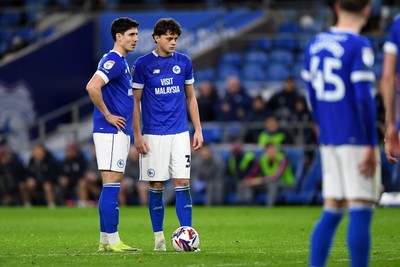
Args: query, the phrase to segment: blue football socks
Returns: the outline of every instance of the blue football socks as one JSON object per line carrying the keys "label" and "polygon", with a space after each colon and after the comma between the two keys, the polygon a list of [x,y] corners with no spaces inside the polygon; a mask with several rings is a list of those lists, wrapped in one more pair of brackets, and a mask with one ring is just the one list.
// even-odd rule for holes
{"label": "blue football socks", "polygon": [[342,218],[344,213],[344,209],[331,209],[325,208],[321,217],[314,229],[311,238],[310,266],[314,267],[318,267],[325,266],[328,257],[333,241],[334,236],[338,225]]}
{"label": "blue football socks", "polygon": [[373,209],[371,206],[363,205],[358,206],[349,206],[349,223],[347,236],[347,240],[349,249],[351,264],[352,267],[363,267],[368,266],[370,254],[371,244],[371,237],[370,228],[372,219]]}
{"label": "blue football socks", "polygon": [[176,204],[175,202],[176,209],[176,213],[180,223],[180,226],[192,226],[192,201],[190,191],[190,187],[188,186],[177,186],[179,187],[175,187],[176,195]]}
{"label": "blue football socks", "polygon": [[153,230],[153,232],[156,232],[163,231],[163,225],[165,209],[164,204],[163,196],[164,188],[160,189],[153,188],[149,188],[149,204],[148,204]]}
{"label": "blue football socks", "polygon": [[98,206],[100,218],[100,232],[114,233],[118,231],[119,217],[118,196],[120,189],[120,183],[110,183],[106,184],[103,184],[102,192],[101,193]]}

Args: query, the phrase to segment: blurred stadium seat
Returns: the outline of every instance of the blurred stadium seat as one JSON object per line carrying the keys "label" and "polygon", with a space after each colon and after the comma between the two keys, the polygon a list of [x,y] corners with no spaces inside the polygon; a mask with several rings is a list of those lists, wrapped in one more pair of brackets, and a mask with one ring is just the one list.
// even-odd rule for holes
{"label": "blurred stadium seat", "polygon": [[219,143],[222,141],[223,137],[223,131],[219,125],[213,124],[203,124],[202,130],[204,142],[208,144],[211,143]]}
{"label": "blurred stadium seat", "polygon": [[249,51],[244,53],[244,55],[243,59],[244,63],[257,63],[266,64],[268,61],[268,56],[266,52],[262,51],[259,51],[255,50],[257,51]]}
{"label": "blurred stadium seat", "polygon": [[267,79],[267,77],[266,68],[264,64],[259,63],[255,63],[249,62],[251,63],[245,63],[242,68],[241,76],[244,81],[263,81]]}
{"label": "blurred stadium seat", "polygon": [[287,23],[283,23],[278,27],[277,32],[280,33],[300,33],[301,29],[299,24],[296,22],[285,22]]}
{"label": "blurred stadium seat", "polygon": [[288,64],[292,64],[294,61],[294,56],[292,52],[285,49],[281,49],[277,48],[270,51],[269,56],[270,62]]}
{"label": "blurred stadium seat", "polygon": [[217,80],[225,80],[227,76],[233,75],[238,76],[240,76],[240,71],[239,67],[235,64],[227,63],[223,63],[218,66],[217,71],[218,75],[217,76]]}
{"label": "blurred stadium seat", "polygon": [[221,57],[220,58],[219,63],[222,64],[227,64],[225,63],[232,64],[238,66],[242,63],[242,54],[237,52],[229,52],[227,53],[223,53]]}
{"label": "blurred stadium seat", "polygon": [[265,37],[266,38],[263,38],[252,40],[249,42],[247,47],[247,51],[262,51],[267,52],[271,50],[273,41],[269,38]]}
{"label": "blurred stadium seat", "polygon": [[274,39],[273,42],[273,47],[276,49],[286,49],[290,51],[295,51],[298,47],[298,39],[295,35],[291,34],[277,34]]}
{"label": "blurred stadium seat", "polygon": [[320,153],[317,151],[314,156],[313,162],[304,175],[304,177],[300,180],[300,184],[296,185],[296,190],[293,192],[286,192],[282,195],[282,199],[283,203],[288,204],[297,204],[308,205],[312,204],[316,202],[320,202],[322,198],[320,189],[322,178],[322,168],[321,164]]}
{"label": "blurred stadium seat", "polygon": [[271,61],[271,63],[267,65],[267,80],[271,82],[279,82],[283,81],[288,77],[293,75],[291,68],[286,64],[276,63],[272,63]]}

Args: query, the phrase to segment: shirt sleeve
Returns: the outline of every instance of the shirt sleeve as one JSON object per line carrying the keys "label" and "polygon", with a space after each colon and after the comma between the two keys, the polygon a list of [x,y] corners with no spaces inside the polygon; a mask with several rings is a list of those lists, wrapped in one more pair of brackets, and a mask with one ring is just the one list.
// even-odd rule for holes
{"label": "shirt sleeve", "polygon": [[386,53],[393,54],[397,55],[399,53],[400,39],[400,17],[393,22],[390,33],[385,42],[383,47],[383,51]]}
{"label": "shirt sleeve", "polygon": [[103,79],[106,84],[120,75],[122,67],[122,61],[117,60],[113,58],[108,57],[101,61],[96,72],[99,76],[103,78]]}
{"label": "shirt sleeve", "polygon": [[192,84],[194,83],[194,79],[193,68],[192,63],[189,57],[187,55],[186,57],[186,61],[185,78],[185,84]]}
{"label": "shirt sleeve", "polygon": [[143,89],[144,87],[145,82],[144,71],[140,60],[138,59],[134,64],[132,74],[132,87],[135,89]]}
{"label": "shirt sleeve", "polygon": [[351,81],[354,87],[356,99],[358,104],[357,108],[359,120],[363,123],[361,125],[367,139],[368,144],[372,146],[377,145],[376,113],[376,110],[374,100],[372,96],[373,83],[375,80],[375,76],[372,69],[374,62],[374,56],[373,51],[370,45],[364,44],[361,48],[357,47],[355,50],[353,63],[351,69]]}

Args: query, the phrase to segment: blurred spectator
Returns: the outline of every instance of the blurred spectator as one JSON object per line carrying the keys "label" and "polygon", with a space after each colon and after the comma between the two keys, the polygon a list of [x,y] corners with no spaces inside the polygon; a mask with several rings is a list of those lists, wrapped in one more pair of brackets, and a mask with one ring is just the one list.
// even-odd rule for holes
{"label": "blurred spectator", "polygon": [[26,171],[24,166],[20,158],[14,153],[10,150],[5,140],[0,137],[0,201],[0,205],[19,205],[21,200],[20,199],[20,187],[23,180],[25,180]]}
{"label": "blurred spectator", "polygon": [[[304,146],[316,146],[318,142],[317,139],[316,126],[314,123],[311,112],[309,111],[306,100],[302,97],[295,100],[294,111],[289,118],[289,123],[288,125],[292,127],[289,128],[291,136],[296,137],[294,143]],[[306,149],[304,155],[305,153],[305,161],[306,167],[310,165],[313,159],[315,149]]]}
{"label": "blurred spectator", "polygon": [[217,121],[238,121],[246,119],[246,111],[250,109],[251,103],[251,97],[247,94],[246,90],[242,85],[239,77],[235,76],[228,76],[226,82],[226,90],[224,96],[220,101],[218,105],[217,114]]}
{"label": "blurred spectator", "polygon": [[289,133],[280,127],[280,124],[277,117],[273,115],[272,115],[268,117],[267,117],[264,122],[265,127],[263,131],[259,134],[257,143],[260,147],[264,147],[267,143],[273,143],[278,145],[282,145],[293,144],[293,142],[292,138]]}
{"label": "blurred spectator", "polygon": [[205,81],[201,82],[198,88],[199,94],[197,98],[198,105],[199,109],[200,119],[203,121],[215,121],[216,119],[216,108],[219,101],[218,95],[213,84],[209,81]]}
{"label": "blurred spectator", "polygon": [[278,118],[283,121],[287,121],[289,118],[292,112],[294,112],[296,99],[301,98],[306,98],[298,92],[296,84],[294,77],[290,77],[286,78],[284,82],[282,90],[280,90],[271,96],[270,100],[268,101],[268,105],[273,111]]}
{"label": "blurred spectator", "polygon": [[121,190],[119,194],[119,202],[122,207],[128,204],[128,199],[130,195],[137,194],[139,204],[146,207],[148,200],[148,182],[139,180],[139,154],[136,149],[134,145],[132,145],[128,157],[124,177],[121,184]]}
{"label": "blurred spectator", "polygon": [[55,198],[54,189],[59,173],[59,165],[51,153],[47,150],[43,144],[38,143],[33,146],[32,155],[29,161],[27,171],[28,169],[28,176],[22,187],[22,198],[25,206],[31,206],[32,204],[43,204],[43,202],[50,207],[55,207],[56,203]]}
{"label": "blurred spectator", "polygon": [[72,142],[66,145],[65,152],[65,156],[62,162],[61,167],[61,174],[58,183],[58,187],[56,187],[57,197],[58,202],[62,205],[68,204],[69,205],[73,205],[78,196],[78,183],[83,177],[86,171],[87,165],[87,161],[83,154],[75,142]]}
{"label": "blurred spectator", "polygon": [[267,205],[271,207],[275,205],[278,199],[279,190],[284,189],[292,188],[295,182],[293,174],[289,163],[283,152],[279,150],[279,146],[273,143],[267,143],[264,149],[264,153],[252,167],[247,176],[242,182],[242,187],[245,189],[251,189],[246,191],[247,194],[242,194],[244,197],[244,201],[250,201],[254,199],[254,194],[258,192],[264,192],[267,188]]}
{"label": "blurred spectator", "polygon": [[[225,192],[225,180],[224,182],[225,165],[223,161],[217,154],[213,153],[211,149],[207,144],[203,144],[203,147],[199,151],[198,160],[192,161],[191,167],[193,182],[198,184],[199,183],[204,185],[198,188],[200,189],[204,188],[206,196],[205,203],[206,206],[215,205],[220,205],[224,204]],[[197,186],[194,184],[195,188]]]}
{"label": "blurred spectator", "polygon": [[78,207],[94,206],[94,202],[98,200],[101,192],[102,186],[102,180],[100,172],[98,169],[97,160],[95,151],[95,147],[92,143],[91,150],[92,155],[91,159],[88,163],[88,165],[82,179],[80,179],[78,183],[79,193]]}
{"label": "blurred spectator", "polygon": [[[261,95],[258,95],[252,99],[251,109],[248,112],[246,116],[246,122],[263,122],[268,116],[272,115],[272,111],[267,107],[266,103],[262,97]],[[256,143],[259,133],[263,130],[259,128],[257,128],[254,124],[247,127],[247,131],[245,134],[244,141],[247,143]]]}
{"label": "blurred spectator", "polygon": [[256,159],[255,154],[251,151],[244,151],[243,144],[239,141],[233,142],[228,160],[226,171],[228,180],[227,185],[228,185],[227,192],[235,192],[236,195],[238,195],[238,191],[240,187],[241,182],[247,174]]}

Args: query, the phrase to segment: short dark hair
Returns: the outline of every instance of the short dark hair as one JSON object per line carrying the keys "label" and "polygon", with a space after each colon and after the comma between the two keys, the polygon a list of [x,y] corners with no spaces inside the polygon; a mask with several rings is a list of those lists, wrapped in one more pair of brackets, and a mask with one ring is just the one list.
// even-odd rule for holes
{"label": "short dark hair", "polygon": [[371,0],[336,0],[336,3],[344,10],[349,12],[356,13],[361,12],[365,7],[371,3]]}
{"label": "short dark hair", "polygon": [[115,43],[116,39],[116,34],[118,33],[123,34],[127,31],[133,28],[138,28],[139,24],[138,22],[127,17],[122,17],[114,20],[111,25],[111,34],[114,41]]}
{"label": "short dark hair", "polygon": [[180,36],[182,32],[180,24],[175,20],[172,18],[162,18],[158,20],[154,27],[152,35],[153,37],[156,36],[166,35],[168,32],[172,34],[176,34],[179,36]]}

